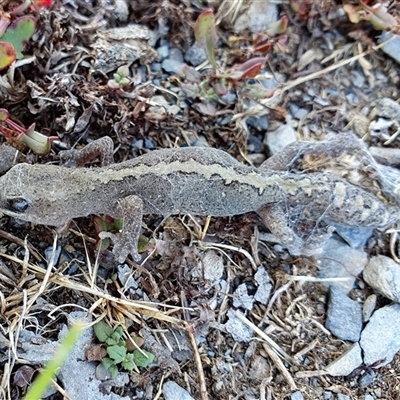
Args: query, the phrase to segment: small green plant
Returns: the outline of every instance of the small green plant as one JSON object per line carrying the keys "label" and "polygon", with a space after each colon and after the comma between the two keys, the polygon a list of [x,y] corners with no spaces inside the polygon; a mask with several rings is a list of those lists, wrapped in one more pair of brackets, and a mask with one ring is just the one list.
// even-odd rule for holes
{"label": "small green plant", "polygon": [[[202,113],[208,115],[215,115],[217,110],[217,103],[224,103],[223,96],[229,93],[234,89],[238,89],[242,96],[252,99],[263,99],[272,97],[277,89],[266,89],[260,82],[250,83],[249,79],[256,77],[267,60],[267,57],[261,56],[253,57],[243,63],[234,65],[230,68],[223,70],[219,70],[214,54],[218,38],[212,10],[205,10],[198,18],[195,24],[194,31],[197,44],[204,49],[212,68],[211,73],[205,76],[198,72],[195,68],[185,65],[183,71],[188,83],[182,84],[182,90],[188,98],[201,101],[194,104],[195,108]],[[276,36],[273,41],[284,40],[284,33],[286,32],[288,20],[285,15],[280,20],[268,26],[263,34],[255,37],[253,44],[253,53],[257,53],[266,51],[272,46],[273,42],[272,38]]]}
{"label": "small green plant", "polygon": [[35,130],[35,124],[33,124],[28,128],[24,128],[10,118],[9,112],[5,109],[0,109],[0,133],[2,133],[9,144],[21,151],[25,151],[29,148],[37,154],[43,155],[49,153],[51,146],[51,142],[59,139],[56,136],[48,137],[36,131]]}
{"label": "small green plant", "polygon": [[98,380],[114,379],[118,374],[118,365],[120,364],[123,369],[127,371],[130,371],[139,367],[145,368],[154,361],[155,355],[145,350],[139,350],[137,349],[132,352],[128,352],[127,346],[126,342],[122,339],[123,331],[121,325],[113,329],[103,321],[101,321],[94,325],[94,331],[96,336],[100,342],[105,344],[108,357],[102,358],[101,362],[96,369],[96,376]]}
{"label": "small green plant", "polygon": [[35,29],[36,21],[36,17],[30,13],[24,14],[26,12],[31,10],[31,8],[47,7],[51,4],[51,0],[36,0],[38,1],[25,0],[23,3],[8,12],[0,9],[0,70],[6,68],[10,65],[17,59],[23,58],[22,52],[26,44],[33,34]]}
{"label": "small green plant", "polygon": [[388,13],[386,8],[381,4],[377,4],[371,7],[367,5],[367,4],[360,0],[359,5],[354,6],[350,4],[343,5],[343,9],[347,12],[349,18],[352,23],[357,23],[362,20],[369,21],[376,30],[385,31],[390,31],[396,34],[400,34],[399,22],[397,20],[394,16]]}
{"label": "small green plant", "polygon": [[115,78],[108,81],[108,86],[113,89],[121,89],[125,86],[129,85],[130,81],[129,76],[130,74],[129,67],[125,65],[118,68],[116,73],[114,73],[113,78]]}

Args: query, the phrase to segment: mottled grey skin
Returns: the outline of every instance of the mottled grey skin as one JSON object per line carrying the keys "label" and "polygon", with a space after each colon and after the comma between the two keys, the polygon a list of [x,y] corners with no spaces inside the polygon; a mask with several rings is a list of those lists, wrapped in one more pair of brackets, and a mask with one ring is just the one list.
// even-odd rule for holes
{"label": "mottled grey skin", "polygon": [[0,178],[0,211],[8,215],[36,223],[63,227],[71,219],[99,213],[109,214],[113,217],[124,217],[124,229],[118,234],[103,233],[101,237],[111,237],[114,241],[114,253],[119,261],[123,262],[129,253],[138,261],[137,244],[140,231],[142,215],[152,213],[166,216],[179,213],[198,215],[229,216],[254,211],[259,213],[266,224],[293,254],[309,254],[302,241],[287,225],[284,212],[297,205],[307,206],[309,219],[318,220],[322,218],[342,225],[382,228],[398,219],[397,212],[388,208],[375,196],[336,177],[321,173],[307,174],[295,174],[279,171],[269,171],[262,167],[258,169],[243,165],[223,151],[209,148],[180,148],[154,151],[132,160],[99,168],[70,168],[59,166],[18,164]]}

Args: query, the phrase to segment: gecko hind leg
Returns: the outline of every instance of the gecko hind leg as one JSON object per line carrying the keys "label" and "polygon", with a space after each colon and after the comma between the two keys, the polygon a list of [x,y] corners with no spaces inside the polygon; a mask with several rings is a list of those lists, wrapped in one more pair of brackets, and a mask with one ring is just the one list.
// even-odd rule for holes
{"label": "gecko hind leg", "polygon": [[81,149],[77,150],[73,149],[62,151],[59,154],[61,160],[61,164],[65,167],[73,168],[76,167],[81,167],[90,161],[98,157],[100,158],[101,166],[106,166],[111,164],[114,162],[113,155],[114,144],[111,138],[107,136],[105,136],[90,143]]}
{"label": "gecko hind leg", "polygon": [[330,227],[329,226],[324,234],[312,235],[305,241],[296,234],[293,229],[288,226],[287,221],[287,217],[282,207],[276,204],[272,204],[263,207],[257,211],[258,215],[262,218],[263,222],[272,233],[280,242],[280,243],[286,247],[291,255],[296,256],[300,255],[309,256],[317,255],[322,251],[322,247],[331,236],[335,228]]}

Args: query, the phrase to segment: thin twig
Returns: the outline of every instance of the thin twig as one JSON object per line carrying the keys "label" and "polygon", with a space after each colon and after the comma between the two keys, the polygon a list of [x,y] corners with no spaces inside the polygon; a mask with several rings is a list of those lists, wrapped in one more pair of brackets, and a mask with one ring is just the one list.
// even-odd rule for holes
{"label": "thin twig", "polygon": [[200,395],[202,400],[208,400],[208,396],[207,389],[204,372],[201,359],[193,332],[192,333],[189,329],[188,333],[189,337],[194,353],[194,359],[195,361],[198,374],[200,389]]}

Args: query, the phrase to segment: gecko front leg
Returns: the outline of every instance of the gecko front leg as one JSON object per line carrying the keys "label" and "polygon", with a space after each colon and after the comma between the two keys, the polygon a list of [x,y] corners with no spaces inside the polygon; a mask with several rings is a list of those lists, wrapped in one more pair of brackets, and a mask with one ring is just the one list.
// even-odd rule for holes
{"label": "gecko front leg", "polygon": [[108,232],[101,232],[99,235],[100,239],[109,238],[114,242],[113,252],[118,262],[123,263],[130,253],[137,263],[142,259],[138,252],[138,242],[140,234],[143,212],[143,202],[141,198],[132,194],[122,199],[116,204],[115,209],[110,211],[109,214],[114,218],[123,218],[123,227],[121,231],[115,234]]}

